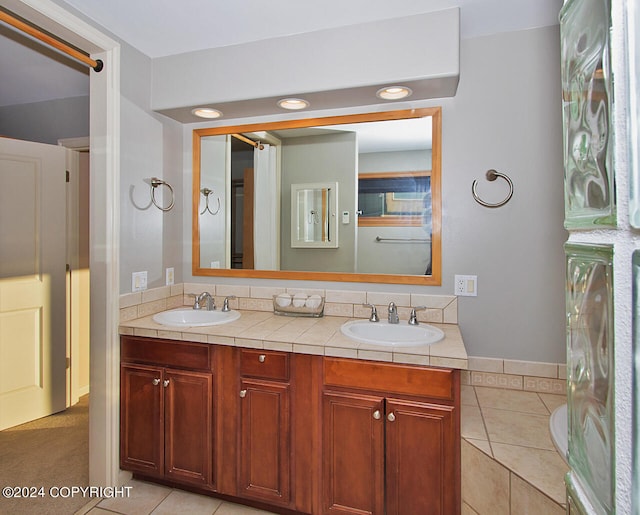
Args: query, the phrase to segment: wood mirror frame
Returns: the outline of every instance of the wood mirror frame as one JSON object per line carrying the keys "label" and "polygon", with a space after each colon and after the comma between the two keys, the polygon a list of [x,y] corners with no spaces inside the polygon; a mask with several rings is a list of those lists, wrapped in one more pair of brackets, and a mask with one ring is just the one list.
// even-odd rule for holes
{"label": "wood mirror frame", "polygon": [[[198,129],[193,130],[192,240],[192,276],[199,276],[322,281],[381,283],[423,285],[441,285],[441,136],[442,132],[441,107],[427,108],[314,118]],[[200,262],[200,240],[199,223],[201,138],[206,136],[223,135],[237,133],[263,131],[380,121],[428,117],[432,117],[432,161],[431,180],[432,202],[432,230],[431,243],[432,275],[409,275],[393,274],[307,271],[203,268]]]}

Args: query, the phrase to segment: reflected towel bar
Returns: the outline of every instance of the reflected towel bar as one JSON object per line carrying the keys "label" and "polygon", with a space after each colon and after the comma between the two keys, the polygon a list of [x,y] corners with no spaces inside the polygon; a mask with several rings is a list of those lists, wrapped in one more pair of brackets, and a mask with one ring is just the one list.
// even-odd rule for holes
{"label": "reflected towel bar", "polygon": [[383,238],[379,236],[376,236],[375,241],[378,242],[383,242],[387,241],[394,242],[401,242],[422,243],[429,243],[432,241],[429,239],[407,238]]}

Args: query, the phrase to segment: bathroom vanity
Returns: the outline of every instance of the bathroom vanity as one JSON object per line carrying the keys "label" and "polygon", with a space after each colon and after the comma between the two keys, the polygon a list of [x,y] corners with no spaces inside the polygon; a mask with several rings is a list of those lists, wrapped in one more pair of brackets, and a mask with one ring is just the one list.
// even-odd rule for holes
{"label": "bathroom vanity", "polygon": [[460,373],[458,369],[328,356],[245,347],[242,340],[212,335],[202,336],[174,333],[170,339],[131,329],[121,337],[121,468],[132,472],[138,477],[238,501],[280,513],[459,514],[460,508]]}

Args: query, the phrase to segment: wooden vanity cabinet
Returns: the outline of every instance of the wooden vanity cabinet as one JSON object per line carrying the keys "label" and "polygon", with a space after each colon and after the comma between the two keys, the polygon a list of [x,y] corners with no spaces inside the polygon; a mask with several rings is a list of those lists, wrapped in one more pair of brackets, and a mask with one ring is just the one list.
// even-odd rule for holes
{"label": "wooden vanity cabinet", "polygon": [[459,371],[427,368],[332,358],[324,358],[323,422],[323,477],[322,514],[373,514],[402,515],[411,513],[446,515],[460,513],[460,434],[459,411]]}
{"label": "wooden vanity cabinet", "polygon": [[121,431],[120,460],[121,468],[147,476],[205,488],[213,488],[212,465],[212,401],[213,395],[211,366],[212,348],[205,345],[123,336],[121,342]]}
{"label": "wooden vanity cabinet", "polygon": [[242,496],[280,505],[288,505],[291,500],[291,418],[290,354],[280,352],[244,349],[240,349],[240,375],[239,468],[238,494]]}
{"label": "wooden vanity cabinet", "polygon": [[447,515],[460,513],[460,462],[459,371],[415,366],[127,336],[121,338],[121,468],[167,484],[194,487],[203,492],[212,492],[275,511],[304,514]]}

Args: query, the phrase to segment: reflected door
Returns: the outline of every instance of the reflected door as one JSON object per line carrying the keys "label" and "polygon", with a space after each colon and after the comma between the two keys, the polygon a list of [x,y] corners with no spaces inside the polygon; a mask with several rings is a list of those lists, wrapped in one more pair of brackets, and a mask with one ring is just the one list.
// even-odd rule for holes
{"label": "reflected door", "polygon": [[65,389],[66,354],[65,329],[66,209],[65,152],[63,147],[0,138],[0,430],[63,410],[66,404]]}

